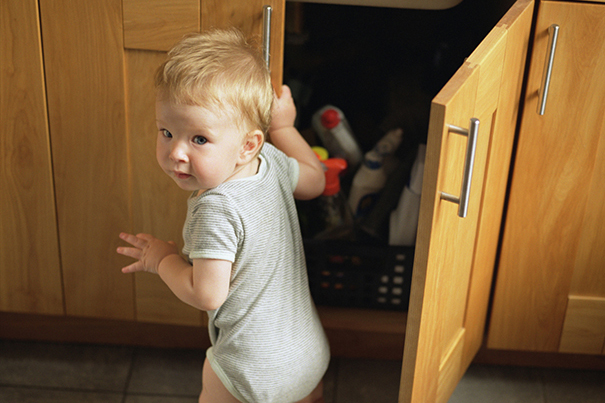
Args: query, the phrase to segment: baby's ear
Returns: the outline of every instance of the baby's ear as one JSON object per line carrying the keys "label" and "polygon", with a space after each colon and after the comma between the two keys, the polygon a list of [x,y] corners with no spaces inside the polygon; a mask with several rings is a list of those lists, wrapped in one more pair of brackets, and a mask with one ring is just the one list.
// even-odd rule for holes
{"label": "baby's ear", "polygon": [[241,163],[244,164],[249,162],[257,155],[261,148],[264,142],[264,138],[263,134],[261,130],[254,130],[248,133],[247,133],[243,141],[240,156]]}

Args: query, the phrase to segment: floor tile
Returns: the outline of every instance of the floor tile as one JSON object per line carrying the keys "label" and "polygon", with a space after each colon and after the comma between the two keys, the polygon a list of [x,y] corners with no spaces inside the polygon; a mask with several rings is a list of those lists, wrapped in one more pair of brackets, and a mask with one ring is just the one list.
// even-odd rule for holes
{"label": "floor tile", "polygon": [[198,397],[183,397],[165,396],[161,396],[153,395],[155,396],[147,395],[128,395],[123,403],[198,403]]}
{"label": "floor tile", "polygon": [[0,387],[0,402],[5,403],[122,403],[122,393],[69,391],[63,390],[54,390],[33,388],[11,387]]}
{"label": "floor tile", "polygon": [[398,398],[401,369],[401,362],[394,360],[339,359],[337,371],[337,383],[334,403],[391,403],[396,402]]}
{"label": "floor tile", "polygon": [[127,390],[128,394],[140,394],[151,395],[156,394],[187,397],[198,397],[201,391],[202,371],[205,356],[205,352],[201,350],[175,349],[152,349],[142,348],[136,350],[131,377]]}
{"label": "floor tile", "polygon": [[605,403],[605,371],[587,371],[567,370],[545,369],[542,376],[544,384],[546,400],[549,403]]}
{"label": "floor tile", "polygon": [[471,365],[455,390],[448,403],[482,403],[486,402],[495,403],[544,403],[542,386],[539,370],[530,368],[498,367],[482,365]]}
{"label": "floor tile", "polygon": [[324,391],[323,395],[325,403],[335,403],[336,383],[337,370],[336,369],[338,365],[337,359],[333,358],[330,363],[325,375],[324,374],[323,381]]}
{"label": "floor tile", "polygon": [[124,347],[98,346],[44,343],[18,342],[0,340],[0,377],[2,385],[46,387],[50,387],[70,389],[123,392],[125,387],[132,360],[133,349]]}

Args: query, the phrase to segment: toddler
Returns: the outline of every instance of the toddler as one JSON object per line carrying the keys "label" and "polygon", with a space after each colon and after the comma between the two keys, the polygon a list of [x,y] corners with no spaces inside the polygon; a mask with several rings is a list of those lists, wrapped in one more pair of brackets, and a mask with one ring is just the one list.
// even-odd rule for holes
{"label": "toddler", "polygon": [[[289,88],[284,86],[280,97],[275,100],[268,69],[258,51],[236,30],[217,30],[186,37],[169,52],[167,61],[159,68],[156,78],[157,159],[162,169],[183,189],[191,192],[183,234],[185,243],[182,257],[173,242],[166,242],[147,234],[120,234],[120,238],[132,246],[118,248],[118,253],[134,258],[136,262],[122,269],[124,273],[143,271],[158,274],[176,296],[189,305],[208,312],[211,344],[204,363],[200,402],[246,402],[255,403],[322,402],[322,379],[330,360],[327,340],[310,295],[303,249],[294,198],[309,199],[321,195],[325,184],[324,172],[316,156],[293,125],[296,112]],[[272,144],[264,142],[269,132]]]}

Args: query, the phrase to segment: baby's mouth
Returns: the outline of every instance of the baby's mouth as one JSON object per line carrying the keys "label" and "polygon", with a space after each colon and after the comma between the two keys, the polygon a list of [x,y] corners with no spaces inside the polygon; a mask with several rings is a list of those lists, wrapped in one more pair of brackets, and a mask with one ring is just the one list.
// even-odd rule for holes
{"label": "baby's mouth", "polygon": [[190,178],[192,176],[189,174],[178,172],[176,172],[174,173],[177,178],[182,180]]}

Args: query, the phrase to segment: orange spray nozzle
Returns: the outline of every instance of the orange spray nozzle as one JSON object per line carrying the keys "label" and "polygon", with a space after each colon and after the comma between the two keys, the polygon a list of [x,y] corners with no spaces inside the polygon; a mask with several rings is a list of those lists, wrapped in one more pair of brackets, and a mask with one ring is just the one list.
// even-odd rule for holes
{"label": "orange spray nozzle", "polygon": [[339,158],[330,158],[323,161],[324,171],[326,180],[326,184],[322,195],[326,196],[330,196],[335,194],[340,191],[340,174],[347,168],[347,164],[346,160]]}

